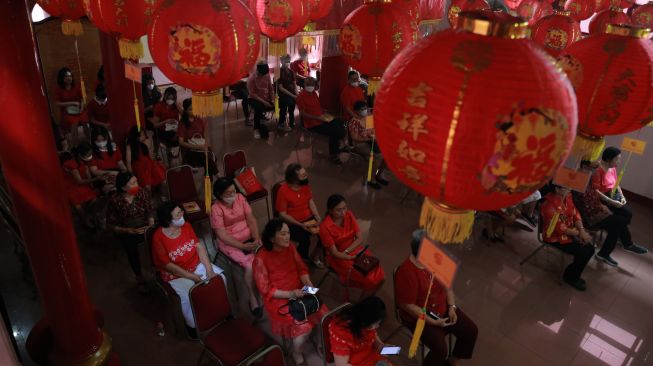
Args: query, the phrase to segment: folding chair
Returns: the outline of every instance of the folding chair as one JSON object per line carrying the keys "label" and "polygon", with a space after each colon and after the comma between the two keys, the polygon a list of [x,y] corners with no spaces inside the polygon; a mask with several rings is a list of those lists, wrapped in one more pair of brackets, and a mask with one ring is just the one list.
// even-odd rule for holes
{"label": "folding chair", "polygon": [[[235,178],[235,173],[240,169],[247,167],[247,162],[245,153],[243,150],[239,150],[223,155],[223,161],[225,176],[231,178]],[[269,221],[270,217],[270,204],[268,198],[268,190],[264,188],[263,189],[246,196],[248,203],[253,203],[261,200],[265,200],[267,210],[266,212]]]}
{"label": "folding chair", "polygon": [[217,264],[218,260],[222,259],[221,260],[227,265],[222,267],[228,275],[230,287],[235,299],[235,303],[238,304],[239,303],[239,299],[236,281],[234,279],[234,268],[238,268],[242,273],[243,278],[244,276],[244,270],[241,266],[220,250],[219,246],[217,244],[217,237],[213,228],[211,228],[211,235],[214,246],[216,249],[216,255],[212,262],[212,263]]}
{"label": "folding chair", "polygon": [[330,339],[329,330],[329,325],[338,314],[345,309],[351,306],[349,302],[340,305],[323,316],[320,323],[320,333],[322,337],[323,353],[323,360],[324,366],[328,366],[326,365],[334,362],[334,357],[331,351]]}
{"label": "folding chair", "polygon": [[308,137],[308,143],[311,148],[311,160],[314,155],[315,146],[313,143],[315,137],[313,132],[304,126],[303,119],[300,114],[298,122],[296,125],[298,130],[297,139],[294,148],[296,155],[297,160],[299,163],[299,157],[298,148],[301,142],[305,142]]}
{"label": "folding chair", "polygon": [[199,199],[191,166],[187,165],[183,165],[175,168],[168,169],[166,173],[170,201],[175,202],[183,206],[185,204],[194,202],[200,208],[199,211],[190,213],[186,212],[185,215],[186,220],[192,224],[208,219],[210,217],[206,214],[204,201],[203,199]]}
{"label": "folding chair", "polygon": [[272,188],[271,193],[272,204],[273,210],[272,210],[274,219],[275,218],[279,218],[279,214],[276,210],[276,204],[278,192],[281,186],[284,182],[285,181],[280,181],[276,183],[275,183]]}
{"label": "folding chair", "polygon": [[247,361],[246,366],[252,365],[259,366],[286,366],[284,355],[282,350],[279,345],[272,345],[252,358]]}
{"label": "folding chair", "polygon": [[255,357],[266,347],[270,345],[270,341],[262,331],[247,321],[233,317],[224,281],[219,275],[207,281],[200,282],[190,289],[189,296],[193,315],[200,340],[204,347],[197,364],[200,364],[206,352],[221,365],[227,366],[244,365],[248,364],[249,360]]}
{"label": "folding chair", "polygon": [[344,299],[345,303],[350,301],[350,287],[348,283],[342,283],[340,280],[339,276],[335,270],[333,270],[331,266],[326,263],[325,264],[326,268],[326,272],[325,273],[319,281],[317,285],[318,288],[321,288],[321,286],[327,278],[330,275],[334,276],[337,282],[345,288],[345,295]]}
{"label": "folding chair", "polygon": [[[393,268],[393,300],[395,320],[399,323],[399,326],[392,331],[389,336],[384,339],[384,343],[389,340],[401,331],[405,330],[408,335],[412,338],[412,330],[405,326],[399,314],[399,308],[396,299],[396,291],[397,287],[396,280],[396,275],[398,267]],[[419,344],[420,355],[420,359],[422,364],[425,356],[424,346],[421,340]]]}

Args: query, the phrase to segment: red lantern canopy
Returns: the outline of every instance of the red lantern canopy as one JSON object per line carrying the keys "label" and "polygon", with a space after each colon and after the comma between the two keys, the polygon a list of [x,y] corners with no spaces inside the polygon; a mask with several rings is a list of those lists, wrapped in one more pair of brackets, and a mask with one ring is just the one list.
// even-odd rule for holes
{"label": "red lantern canopy", "polygon": [[653,2],[649,2],[646,4],[640,6],[634,10],[631,16],[632,22],[635,25],[645,27],[651,29],[653,28]]}
{"label": "red lantern canopy", "polygon": [[456,27],[457,23],[458,15],[461,12],[467,11],[484,10],[490,10],[490,7],[486,0],[452,0],[449,8],[447,12],[447,15],[449,22],[452,27]]}
{"label": "red lantern canopy", "polygon": [[62,19],[62,34],[67,35],[78,36],[84,33],[82,24],[79,19],[85,15],[83,0],[37,0],[37,2],[48,14]]}
{"label": "red lantern canopy", "polygon": [[143,46],[139,39],[147,33],[147,29],[152,20],[155,11],[163,0],[130,0],[126,1],[106,0],[99,0],[99,9],[101,14],[101,18],[111,32],[116,34],[119,38],[119,45],[121,57],[125,59],[137,60],[143,57]]}
{"label": "red lantern canopy", "polygon": [[594,12],[595,0],[568,0],[565,4],[564,10],[571,12],[570,16],[579,22],[586,19],[590,18]]}
{"label": "red lantern canopy", "polygon": [[590,22],[589,27],[589,34],[599,34],[605,32],[608,24],[628,24],[632,23],[630,19],[620,8],[612,7],[610,9],[602,11],[598,13],[594,16]]}
{"label": "red lantern canopy", "polygon": [[401,181],[426,196],[420,221],[433,239],[444,243],[461,242],[470,234],[474,210],[495,210],[516,204],[548,181],[569,153],[576,130],[577,112],[574,94],[570,83],[536,44],[527,39],[529,32],[526,23],[513,17],[511,22],[500,22],[491,13],[482,18],[477,14],[461,13],[459,29],[440,32],[403,51],[389,66],[376,99],[374,117],[378,141],[387,163]]}
{"label": "red lantern canopy", "polygon": [[331,10],[333,6],[333,0],[308,0],[308,4],[309,18],[312,22],[328,15]]}
{"label": "red lantern canopy", "polygon": [[419,10],[420,20],[435,20],[440,19],[444,16],[445,10],[445,1],[441,0],[419,0]]}
{"label": "red lantern canopy", "polygon": [[192,7],[184,0],[165,1],[155,14],[148,32],[148,42],[150,51],[155,62],[160,69],[170,80],[193,91],[193,113],[202,117],[219,115],[222,111],[222,96],[219,89],[236,81],[253,66],[258,54],[259,40],[259,30],[255,18],[246,6],[238,0],[194,0]]}
{"label": "red lantern canopy", "polygon": [[84,6],[86,14],[91,22],[101,31],[105,33],[111,33],[111,31],[106,23],[102,17],[102,14],[100,13],[99,2],[101,0],[84,0]]}
{"label": "red lantern canopy", "polygon": [[269,54],[279,56],[286,53],[286,38],[291,36],[302,30],[309,20],[310,12],[306,0],[256,0],[256,6],[254,14],[262,33],[270,39]]}
{"label": "red lantern canopy", "polygon": [[545,16],[549,15],[553,13],[553,8],[551,4],[543,0],[523,0],[519,5],[516,11],[518,16],[526,21],[531,25],[535,24],[539,19]]}
{"label": "red lantern canopy", "polygon": [[607,0],[608,5],[611,7],[615,7],[619,8],[626,9],[630,7],[635,4],[636,4],[635,0]]}
{"label": "red lantern canopy", "polygon": [[653,120],[651,108],[653,104],[653,46],[648,38],[650,33],[648,29],[624,25],[608,25],[606,33],[590,36],[575,43],[566,50],[560,58],[562,67],[568,75],[576,91],[579,111],[579,123],[578,136],[574,145],[574,153],[581,157],[596,161],[603,147],[603,136],[622,134],[636,130],[645,126]]}
{"label": "red lantern canopy", "polygon": [[578,21],[570,17],[570,12],[566,11],[554,11],[554,14],[545,17],[541,19],[535,24],[532,36],[532,39],[539,44],[550,54],[555,58],[567,47],[571,44],[579,40],[581,36],[581,30]]}
{"label": "red lantern canopy", "polygon": [[594,5],[593,12],[596,13],[606,9],[609,8],[610,4],[610,0],[596,0]]}
{"label": "red lantern canopy", "polygon": [[398,53],[407,46],[416,42],[418,36],[415,22],[398,7],[394,3],[384,2],[366,2],[349,14],[341,27],[338,42],[343,58],[353,68],[370,77],[368,92],[373,95],[378,87],[379,81],[387,66]]}
{"label": "red lantern canopy", "polygon": [[412,22],[414,22],[414,27],[417,28],[421,19],[420,9],[417,0],[392,0],[393,4],[406,14],[408,15]]}

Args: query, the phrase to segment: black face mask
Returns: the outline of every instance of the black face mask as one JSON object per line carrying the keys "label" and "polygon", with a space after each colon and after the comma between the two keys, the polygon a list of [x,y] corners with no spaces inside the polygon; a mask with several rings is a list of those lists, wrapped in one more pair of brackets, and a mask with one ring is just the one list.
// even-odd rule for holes
{"label": "black face mask", "polygon": [[308,185],[309,183],[308,177],[307,179],[299,180],[298,183],[299,185],[304,186]]}
{"label": "black face mask", "polygon": [[261,76],[266,75],[269,73],[269,66],[265,64],[261,65],[257,65],[257,71]]}

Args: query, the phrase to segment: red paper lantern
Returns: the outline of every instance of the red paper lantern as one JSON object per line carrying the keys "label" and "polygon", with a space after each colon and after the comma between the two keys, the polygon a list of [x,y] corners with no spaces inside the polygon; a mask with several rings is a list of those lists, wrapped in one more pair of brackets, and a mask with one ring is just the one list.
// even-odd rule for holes
{"label": "red paper lantern", "polygon": [[454,28],[457,24],[458,14],[465,11],[486,10],[490,10],[490,7],[486,0],[452,0],[449,8],[447,12],[447,16],[450,24]]}
{"label": "red paper lantern", "polygon": [[565,4],[564,9],[570,12],[570,16],[579,22],[586,19],[590,18],[594,12],[595,0],[568,0]]}
{"label": "red paper lantern", "polygon": [[373,94],[378,87],[378,83],[387,66],[398,53],[407,46],[416,42],[418,37],[416,23],[395,4],[386,2],[369,2],[363,4],[347,16],[341,28],[338,41],[343,58],[353,68],[370,77],[368,92]]}
{"label": "red paper lantern", "polygon": [[400,180],[427,197],[420,221],[433,239],[443,242],[460,242],[468,236],[473,222],[473,212],[460,210],[495,210],[516,204],[548,181],[569,153],[576,130],[577,112],[574,94],[570,83],[536,44],[527,39],[529,31],[525,23],[513,17],[510,22],[499,22],[499,16],[480,18],[478,14],[461,13],[459,29],[440,32],[403,51],[388,67],[375,103],[374,116],[377,137],[386,162]]}
{"label": "red paper lantern", "polygon": [[445,1],[441,0],[418,0],[420,20],[435,20],[443,18],[445,11]]}
{"label": "red paper lantern", "polygon": [[309,18],[312,22],[328,15],[331,10],[333,6],[333,0],[308,0],[308,4]]}
{"label": "red paper lantern", "polygon": [[83,27],[79,19],[85,15],[83,0],[37,0],[37,2],[48,14],[62,19],[62,34],[69,35],[78,36],[83,34]]}
{"label": "red paper lantern", "polygon": [[101,0],[84,0],[84,6],[86,14],[91,22],[101,31],[105,33],[111,33],[111,31],[106,23],[102,17],[102,14],[100,13],[99,2]]}
{"label": "red paper lantern", "polygon": [[139,39],[147,33],[147,29],[152,20],[155,11],[163,0],[98,0],[101,20],[107,27],[111,33],[115,33],[119,38],[119,47],[121,56],[125,59],[137,60],[143,57],[143,47]]}
{"label": "red paper lantern", "polygon": [[615,7],[619,8],[626,9],[632,6],[632,5],[636,4],[635,0],[606,0],[609,7]]}
{"label": "red paper lantern", "polygon": [[504,0],[504,4],[508,9],[512,10],[516,10],[519,6],[523,0]]}
{"label": "red paper lantern", "polygon": [[555,11],[554,14],[545,17],[541,19],[535,24],[532,36],[532,39],[539,44],[550,54],[555,58],[567,47],[581,38],[581,30],[578,21],[570,17],[570,12],[566,11]]}
{"label": "red paper lantern", "polygon": [[165,1],[155,14],[148,35],[149,48],[153,58],[159,68],[170,80],[193,91],[193,113],[199,116],[211,116],[220,115],[222,108],[222,96],[219,89],[236,81],[253,66],[258,55],[259,41],[259,29],[255,18],[246,6],[238,0],[193,0],[192,6],[188,6],[188,2],[183,0]]}
{"label": "red paper lantern", "polygon": [[648,29],[624,25],[608,25],[606,33],[594,35],[581,40],[568,47],[560,58],[560,64],[569,77],[576,91],[579,111],[579,124],[578,135],[574,147],[575,154],[588,159],[596,160],[601,151],[603,136],[628,133],[643,127],[653,120],[653,46],[648,38],[650,33]]}
{"label": "red paper lantern", "polygon": [[653,28],[653,1],[648,3],[640,6],[634,10],[631,16],[632,24],[648,28],[650,29]]}
{"label": "red paper lantern", "polygon": [[610,0],[596,0],[594,5],[593,12],[596,13],[609,8],[610,4]]}
{"label": "red paper lantern", "polygon": [[612,7],[610,9],[602,11],[598,13],[594,16],[590,22],[589,27],[589,34],[597,34],[604,33],[608,24],[628,24],[632,23],[630,19],[620,8]]}
{"label": "red paper lantern", "polygon": [[278,56],[285,54],[287,50],[286,43],[286,38],[291,36],[302,30],[309,20],[310,13],[306,0],[256,0],[256,6],[254,14],[262,33],[270,39],[269,50],[270,54]]}
{"label": "red paper lantern", "polygon": [[420,9],[417,0],[393,0],[392,3],[397,7],[401,9],[401,11],[408,15],[408,16],[414,23],[414,27],[417,28],[421,19]]}
{"label": "red paper lantern", "polygon": [[531,25],[535,24],[539,19],[545,16],[549,15],[553,13],[553,8],[551,4],[543,0],[523,0],[519,5],[516,11],[518,16],[526,21]]}

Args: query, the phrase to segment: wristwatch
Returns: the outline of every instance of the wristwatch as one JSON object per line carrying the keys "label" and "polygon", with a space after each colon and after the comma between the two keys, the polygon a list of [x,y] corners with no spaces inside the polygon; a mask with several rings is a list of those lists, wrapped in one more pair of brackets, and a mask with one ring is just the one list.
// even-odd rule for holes
{"label": "wristwatch", "polygon": [[454,303],[454,305],[449,305],[449,308],[452,308],[457,309],[457,307]]}

